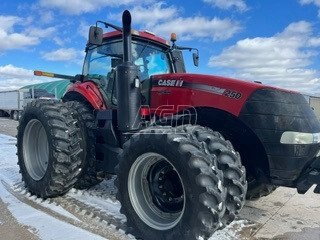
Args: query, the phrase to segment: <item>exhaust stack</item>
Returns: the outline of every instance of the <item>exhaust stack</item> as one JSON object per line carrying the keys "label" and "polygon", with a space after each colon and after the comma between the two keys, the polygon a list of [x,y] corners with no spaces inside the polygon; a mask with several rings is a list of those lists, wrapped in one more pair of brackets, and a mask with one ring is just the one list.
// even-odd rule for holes
{"label": "exhaust stack", "polygon": [[139,114],[141,103],[141,93],[139,75],[139,70],[137,66],[133,63],[132,58],[132,46],[131,23],[131,13],[127,10],[123,12],[122,20],[123,26],[123,63],[117,66],[116,71],[116,80],[117,94],[118,106],[117,110],[118,126],[119,130],[124,133],[138,130],[140,125],[141,119],[140,112]]}

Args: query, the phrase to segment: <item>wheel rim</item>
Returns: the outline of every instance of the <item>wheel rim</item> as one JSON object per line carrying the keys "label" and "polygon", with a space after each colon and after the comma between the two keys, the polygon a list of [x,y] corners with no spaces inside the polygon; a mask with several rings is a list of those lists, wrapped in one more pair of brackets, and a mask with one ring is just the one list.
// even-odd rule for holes
{"label": "wheel rim", "polygon": [[24,164],[28,173],[33,180],[38,181],[43,178],[46,172],[48,167],[49,157],[49,149],[47,136],[44,128],[40,121],[36,119],[31,119],[33,120],[29,121],[24,131],[23,142],[23,148]]}
{"label": "wheel rim", "polygon": [[170,162],[162,155],[155,153],[145,153],[137,158],[129,171],[128,182],[128,192],[131,203],[136,213],[144,223],[153,228],[159,230],[167,230],[176,226],[182,218],[185,208],[186,197],[183,183],[179,174]]}

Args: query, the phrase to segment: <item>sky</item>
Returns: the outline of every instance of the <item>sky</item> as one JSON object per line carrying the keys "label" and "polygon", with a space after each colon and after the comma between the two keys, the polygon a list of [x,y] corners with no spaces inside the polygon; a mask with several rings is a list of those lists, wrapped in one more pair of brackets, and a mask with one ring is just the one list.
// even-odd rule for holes
{"label": "sky", "polygon": [[260,81],[266,84],[310,94],[320,95],[320,0],[173,0],[167,1],[143,0],[2,0],[0,10],[0,90],[15,89],[28,84],[49,81],[53,79],[33,76],[33,70],[40,70],[58,73],[75,75],[81,73],[89,26],[95,24],[96,20],[101,20],[120,25],[121,13],[126,9],[131,11],[133,28],[139,30],[148,30],[169,40],[171,31],[178,35],[178,45],[198,48],[200,53],[200,67],[193,67],[191,54],[185,53],[185,61],[189,72],[224,76],[251,81]]}

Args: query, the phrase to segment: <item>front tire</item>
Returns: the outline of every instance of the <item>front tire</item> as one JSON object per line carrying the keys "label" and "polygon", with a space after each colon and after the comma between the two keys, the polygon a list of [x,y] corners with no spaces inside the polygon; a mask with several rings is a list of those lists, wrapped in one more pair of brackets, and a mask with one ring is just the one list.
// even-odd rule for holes
{"label": "front tire", "polygon": [[81,169],[81,154],[82,150],[80,146],[80,134],[79,129],[75,127],[76,120],[73,119],[67,107],[61,102],[53,100],[37,100],[28,104],[25,108],[19,123],[17,139],[17,147],[18,163],[22,175],[22,179],[28,189],[31,193],[43,198],[54,197],[64,194],[71,188],[77,180]]}
{"label": "front tire", "polygon": [[116,169],[117,174],[118,200],[122,203],[121,212],[127,216],[127,225],[132,228],[135,235],[144,239],[169,239],[167,240],[209,238],[215,231],[223,226],[222,220],[225,210],[226,190],[223,186],[223,173],[217,167],[216,156],[206,153],[198,142],[193,140],[187,132],[176,132],[177,129],[169,127],[156,127],[151,130],[147,129],[136,134],[124,144],[123,151],[119,158],[119,164]]}

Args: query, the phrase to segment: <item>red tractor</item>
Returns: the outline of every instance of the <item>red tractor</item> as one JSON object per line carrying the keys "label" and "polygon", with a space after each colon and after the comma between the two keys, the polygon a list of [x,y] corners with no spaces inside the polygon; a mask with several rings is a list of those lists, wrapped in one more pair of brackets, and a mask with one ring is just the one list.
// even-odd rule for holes
{"label": "red tractor", "polygon": [[[193,51],[194,64],[198,65],[199,54],[196,49],[176,45],[172,34],[172,45],[151,33],[131,30],[131,15],[127,10],[123,14],[123,28],[105,22],[97,21],[116,30],[103,34],[101,27],[93,26],[90,30],[82,74],[74,77],[36,71],[35,74],[69,79],[73,83],[61,101],[49,100],[38,100],[31,103],[24,110],[18,130],[18,152],[19,164],[24,182],[31,193],[44,198],[62,195],[72,188],[86,189],[99,183],[108,174],[116,174],[117,197],[122,206],[121,212],[126,215],[128,225],[134,235],[143,239],[205,239],[231,222],[243,207],[246,198],[253,199],[269,194],[277,185],[297,188],[300,193],[304,193],[314,184],[320,183],[319,171],[320,125],[312,110],[301,94],[260,84],[209,75],[188,74],[185,69],[182,50]],[[319,185],[314,192],[320,192]]]}

